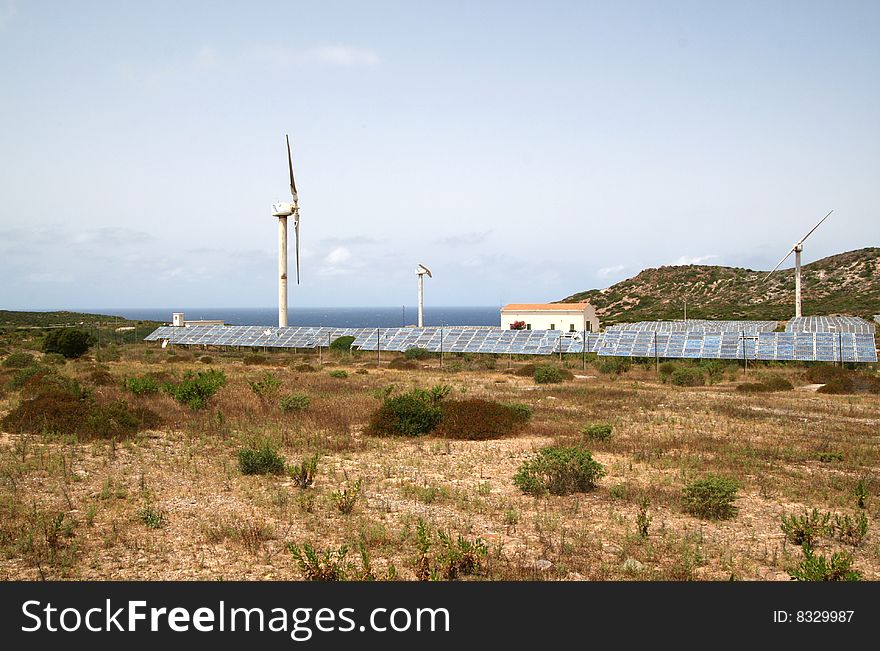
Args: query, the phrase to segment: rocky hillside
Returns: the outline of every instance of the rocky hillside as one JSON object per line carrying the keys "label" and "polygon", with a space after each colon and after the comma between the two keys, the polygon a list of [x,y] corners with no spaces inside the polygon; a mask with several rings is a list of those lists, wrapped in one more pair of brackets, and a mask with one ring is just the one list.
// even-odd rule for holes
{"label": "rocky hillside", "polygon": [[[787,319],[794,315],[794,269],[778,271],[765,281],[767,272],[741,268],[704,265],[684,265],[646,269],[634,277],[620,282],[606,289],[579,292],[559,302],[589,301],[596,307],[603,325],[629,320],[682,319],[685,300],[689,318],[730,319]],[[802,269],[804,314],[849,314],[870,318],[880,312],[880,248],[871,247],[835,255],[804,265]]]}

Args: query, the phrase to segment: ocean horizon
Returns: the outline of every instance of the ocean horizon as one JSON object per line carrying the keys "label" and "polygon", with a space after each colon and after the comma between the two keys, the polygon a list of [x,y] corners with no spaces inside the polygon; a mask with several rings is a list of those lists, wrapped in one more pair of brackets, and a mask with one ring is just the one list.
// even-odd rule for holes
{"label": "ocean horizon", "polygon": [[[288,309],[288,323],[293,326],[366,327],[399,327],[417,324],[417,306],[383,307],[294,307]],[[221,320],[230,325],[278,325],[278,307],[254,308],[184,308],[101,308],[77,310],[122,316],[128,319],[170,322],[173,312],[183,312],[187,320]],[[500,326],[500,308],[496,306],[436,306],[424,309],[424,326],[455,325]]]}

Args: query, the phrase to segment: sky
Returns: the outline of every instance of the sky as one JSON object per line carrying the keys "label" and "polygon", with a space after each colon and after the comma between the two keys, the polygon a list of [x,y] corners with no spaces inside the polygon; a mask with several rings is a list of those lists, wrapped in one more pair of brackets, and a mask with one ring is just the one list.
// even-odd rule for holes
{"label": "sky", "polygon": [[60,2],[0,0],[0,310],[197,306],[258,307],[277,305],[277,226],[270,204],[289,197],[284,135],[290,133],[301,213],[301,283],[290,288],[290,306],[383,306],[415,303],[419,262],[434,271],[425,284],[426,305],[486,305],[557,300],[581,290],[606,287],[649,267],[700,262],[769,270],[829,209],[835,212],[804,246],[804,262],[880,242],[880,2],[512,2]]}

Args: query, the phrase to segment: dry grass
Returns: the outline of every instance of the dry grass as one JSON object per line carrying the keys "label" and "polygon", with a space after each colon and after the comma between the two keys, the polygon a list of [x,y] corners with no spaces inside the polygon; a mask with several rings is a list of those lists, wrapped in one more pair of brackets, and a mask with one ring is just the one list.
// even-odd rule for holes
{"label": "dry grass", "polygon": [[[386,368],[393,356],[385,355],[380,369],[372,356],[337,357],[267,353],[261,366],[279,377],[282,392],[304,393],[312,401],[306,410],[285,414],[275,400],[260,400],[247,384],[259,371],[242,363],[243,354],[211,350],[212,367],[223,369],[230,380],[201,411],[192,411],[163,394],[132,396],[121,389],[122,378],[153,373],[178,380],[186,370],[205,370],[200,351],[163,351],[134,345],[101,368],[117,381],[92,377],[95,366],[86,359],[68,363],[60,372],[76,378],[102,401],[125,400],[161,414],[164,425],[119,442],[0,433],[0,579],[297,579],[302,573],[287,548],[290,543],[334,550],[343,544],[367,550],[377,576],[393,564],[401,578],[414,579],[418,570],[417,524],[486,542],[484,579],[789,579],[787,569],[800,558],[800,550],[785,540],[779,517],[816,509],[841,515],[857,515],[855,489],[860,479],[868,481],[868,534],[857,548],[835,539],[822,539],[820,549],[850,550],[863,577],[880,580],[880,473],[880,399],[875,395],[828,395],[799,391],[751,395],[736,392],[736,385],[753,377],[731,368],[719,385],[689,388],[662,384],[648,365],[612,377],[569,363],[580,377],[558,385],[536,386],[531,378],[504,372],[508,360],[499,360],[497,370],[475,370],[488,364],[465,359],[427,360],[416,370]],[[401,439],[364,437],[362,429],[390,386],[395,393],[442,383],[452,385],[451,399],[481,399],[528,404],[534,415],[522,432],[508,438],[478,441],[448,440],[433,436]],[[520,494],[511,480],[519,465],[542,445],[587,445],[608,472],[592,493],[536,498]],[[741,485],[735,519],[708,523],[682,511],[682,486],[709,473],[735,477]],[[244,476],[237,470],[236,450],[255,441],[269,441],[290,464],[317,453],[315,485],[301,490],[289,476]],[[339,511],[332,495],[361,482],[357,505],[349,514]],[[590,422],[612,423],[614,436],[604,441],[585,440],[580,430]],[[147,502],[164,515],[163,527],[148,528],[137,515]],[[23,398],[19,389],[0,392],[0,417],[15,409]],[[807,383],[802,368],[770,369],[799,386]],[[647,538],[639,533],[637,518],[645,500],[650,521]],[[348,369],[348,378],[332,378],[327,369]],[[320,372],[296,370],[307,362]]]}

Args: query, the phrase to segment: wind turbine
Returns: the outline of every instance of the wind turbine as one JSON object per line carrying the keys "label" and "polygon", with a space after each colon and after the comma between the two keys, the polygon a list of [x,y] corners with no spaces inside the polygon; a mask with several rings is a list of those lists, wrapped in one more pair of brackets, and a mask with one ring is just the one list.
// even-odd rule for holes
{"label": "wind turbine", "polygon": [[802,238],[791,249],[765,278],[767,279],[787,260],[791,253],[795,253],[795,318],[802,317],[802,307],[801,288],[802,284],[801,273],[801,253],[803,249],[803,244],[808,237],[829,217],[833,210],[831,210]]}
{"label": "wind turbine", "polygon": [[418,277],[418,327],[423,327],[423,280],[424,274],[431,278],[433,273],[425,266],[420,263],[416,270],[416,273]]}
{"label": "wind turbine", "polygon": [[296,267],[297,285],[300,281],[299,244],[299,217],[298,198],[295,183],[288,135],[286,135],[290,183],[291,203],[280,202],[272,204],[273,216],[278,217],[279,229],[279,327],[286,327],[288,323],[287,252],[287,218],[293,216],[295,235]]}

